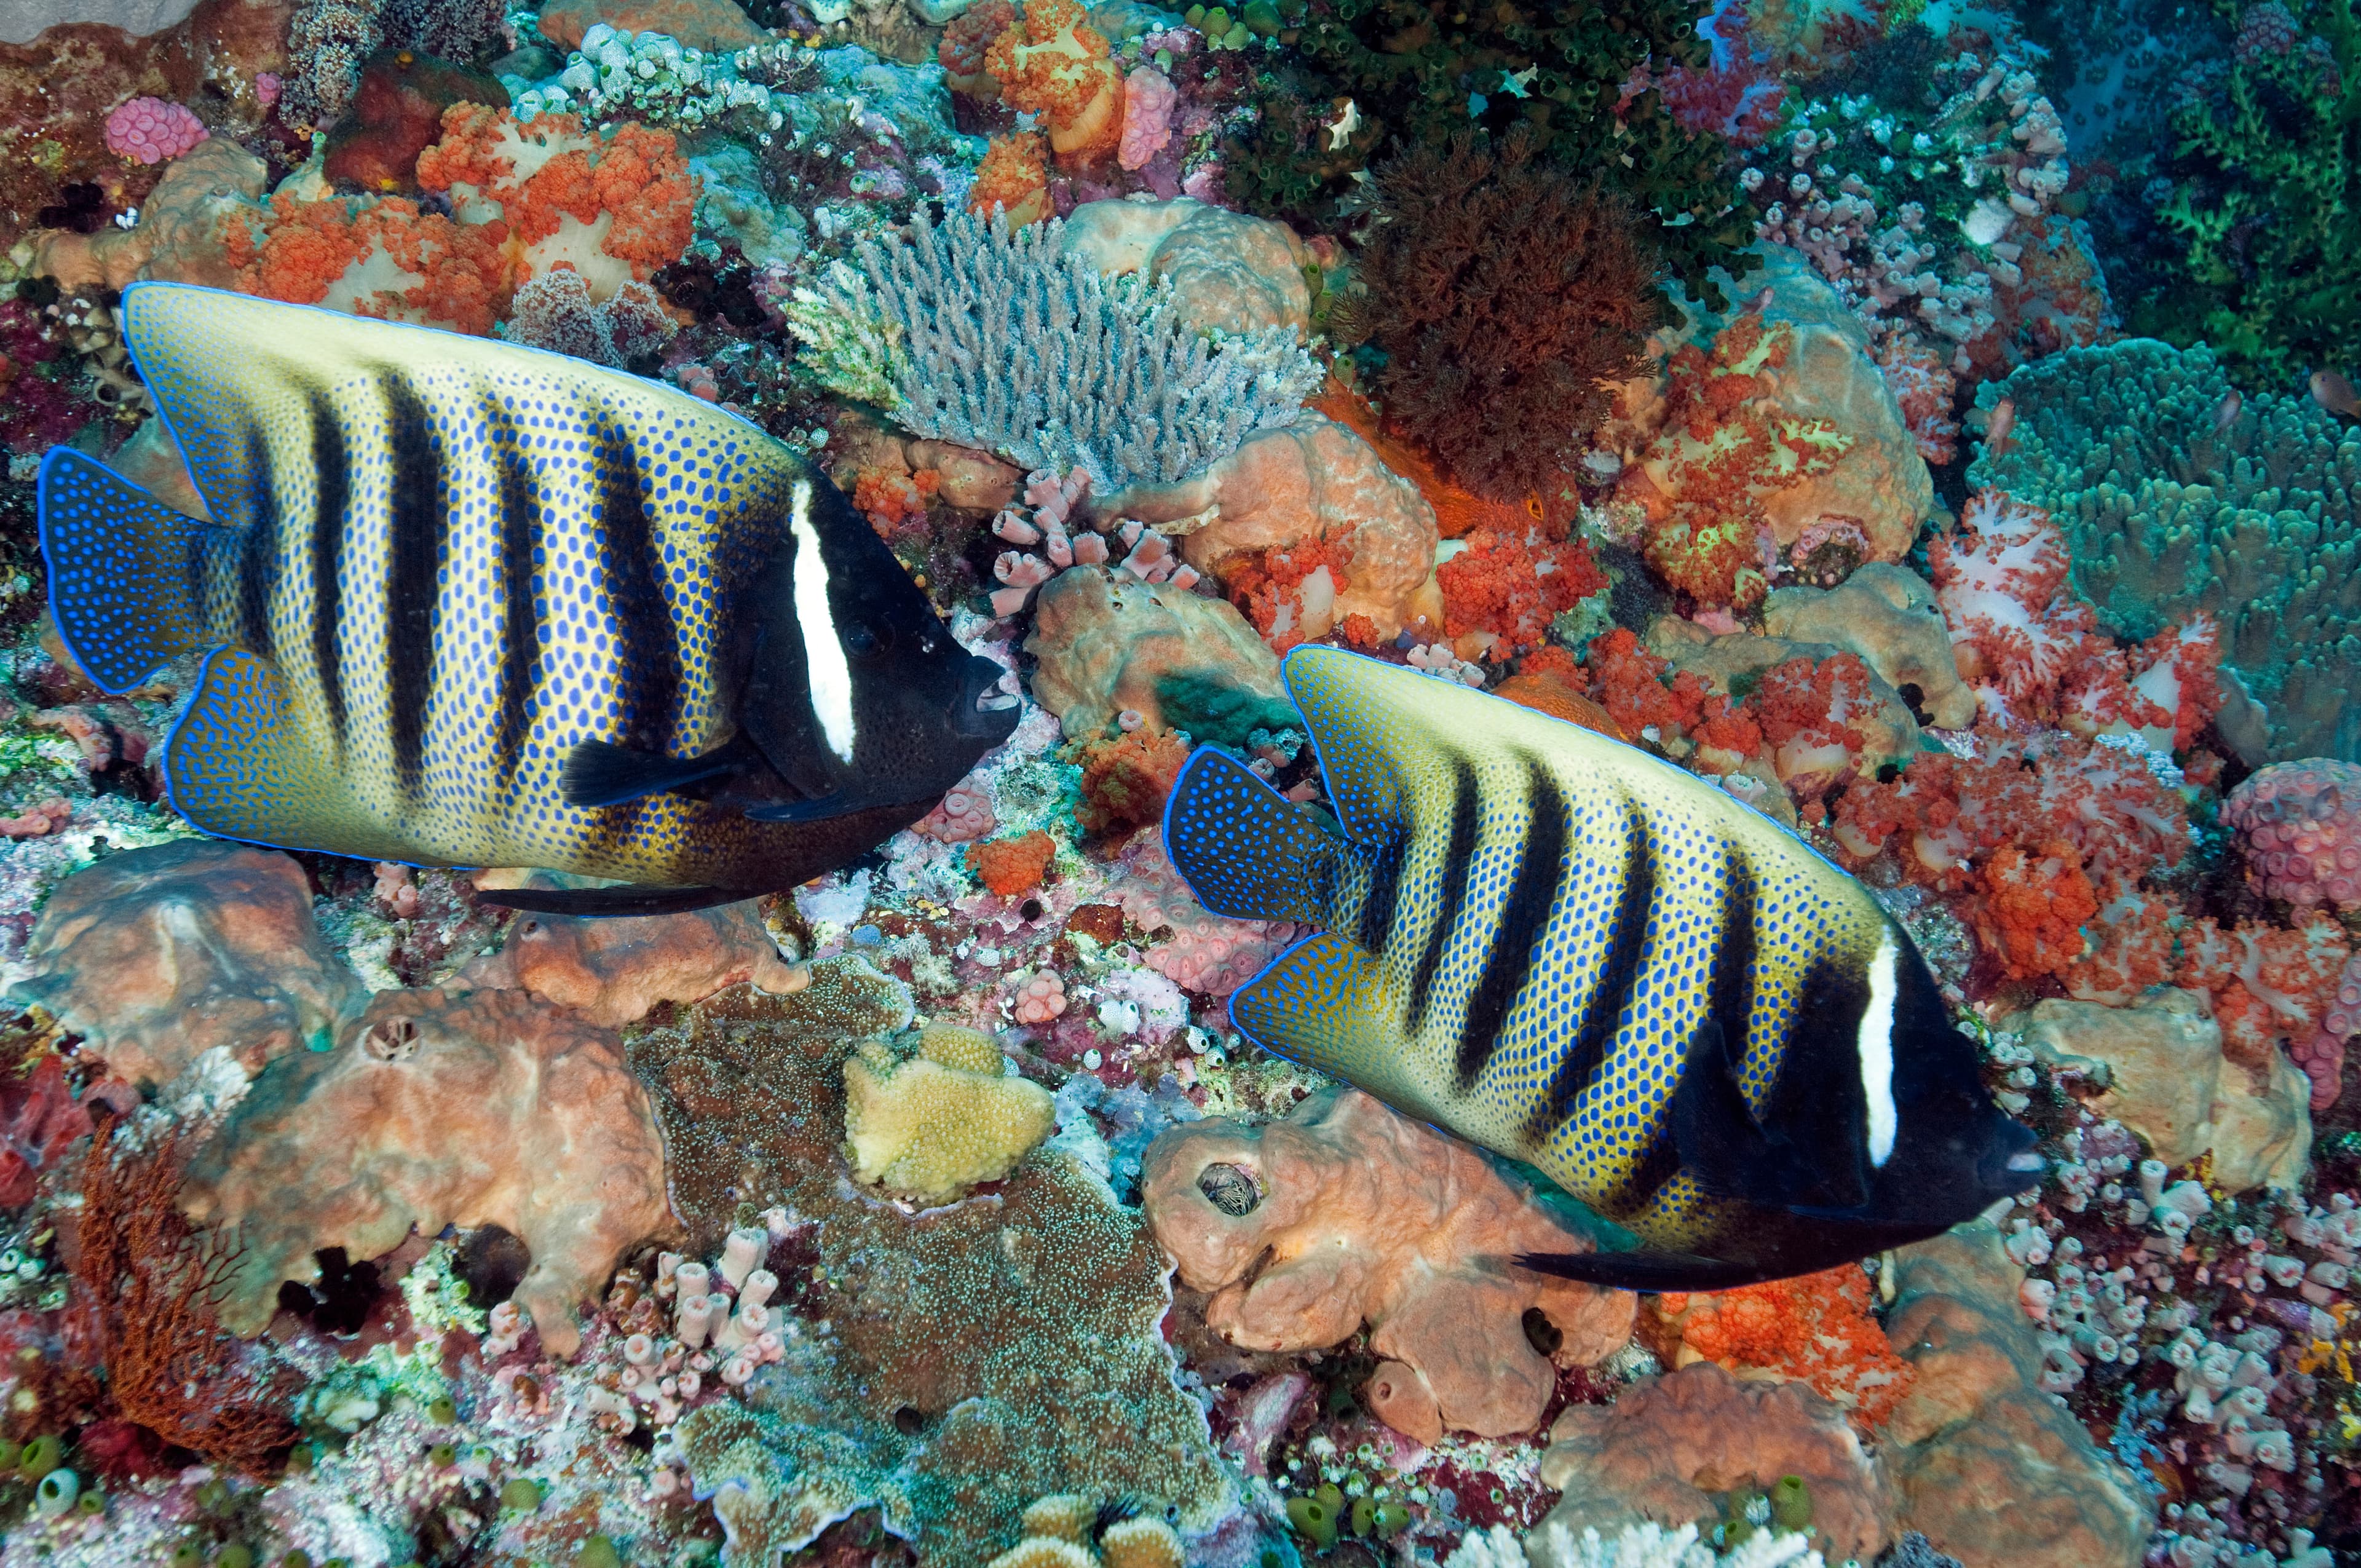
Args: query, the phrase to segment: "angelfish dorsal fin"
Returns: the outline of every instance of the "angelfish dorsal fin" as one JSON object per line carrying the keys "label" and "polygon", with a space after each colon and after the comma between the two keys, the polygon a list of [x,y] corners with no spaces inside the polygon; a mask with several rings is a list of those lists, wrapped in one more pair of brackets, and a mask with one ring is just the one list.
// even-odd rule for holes
{"label": "angelfish dorsal fin", "polygon": [[[1382,835],[1403,817],[1403,786],[1398,771],[1399,730],[1419,721],[1388,685],[1401,674],[1384,663],[1328,646],[1305,644],[1290,652],[1282,666],[1283,679],[1313,741],[1331,802],[1347,835],[1358,841]],[[1439,683],[1429,695],[1444,696]]]}

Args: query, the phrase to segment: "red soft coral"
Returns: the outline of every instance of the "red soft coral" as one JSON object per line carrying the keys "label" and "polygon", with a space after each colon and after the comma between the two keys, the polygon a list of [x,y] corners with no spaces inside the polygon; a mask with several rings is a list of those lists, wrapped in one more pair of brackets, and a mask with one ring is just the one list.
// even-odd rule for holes
{"label": "red soft coral", "polygon": [[[1350,561],[1342,541],[1326,541],[1315,537],[1266,549],[1252,558],[1225,565],[1224,575],[1232,600],[1275,652],[1283,654],[1307,639],[1307,630],[1316,623],[1321,629],[1313,636],[1325,634],[1328,609],[1311,613],[1323,603],[1333,607],[1337,587],[1345,580]],[[1312,580],[1323,574],[1325,580],[1314,585]]]}
{"label": "red soft coral", "polygon": [[[1780,778],[1798,798],[1817,797],[1857,772],[1861,750],[1872,739],[1860,726],[1878,709],[1870,670],[1857,655],[1842,652],[1817,663],[1806,656],[1790,660],[1764,673],[1746,706],[1759,726],[1762,739],[1773,749],[1773,762]],[[1725,726],[1722,734],[1734,740],[1743,733]]]}
{"label": "red soft coral", "polygon": [[2295,930],[2244,922],[2225,931],[2213,917],[2201,917],[2182,931],[2176,984],[2212,992],[2215,1018],[2222,1027],[2225,1055],[2255,1064],[2283,1045],[2312,1080],[2312,1108],[2323,1111],[2334,1102],[2341,1087],[2342,1041],[2330,1027],[2332,1018],[2349,1024],[2352,1015],[2338,995],[2352,949],[2342,926],[2323,912],[2315,911]]}
{"label": "red soft coral", "polygon": [[16,1208],[32,1200],[40,1172],[55,1166],[75,1141],[93,1131],[93,1122],[68,1085],[61,1059],[53,1054],[45,1056],[32,1072],[0,1088],[0,1208]]}
{"label": "red soft coral", "polygon": [[[370,202],[337,198],[306,203],[283,193],[272,200],[269,222],[262,239],[235,238],[230,249],[242,291],[296,303],[324,304],[362,315],[432,323],[478,335],[489,333],[512,295],[505,225],[460,223],[397,197]],[[388,275],[379,269],[389,262],[393,272],[416,280],[369,288]]]}
{"label": "red soft coral", "polygon": [[1603,706],[1625,733],[1664,742],[1677,739],[1704,718],[1709,696],[1701,679],[1688,670],[1673,674],[1669,662],[1646,650],[1629,629],[1618,628],[1593,640],[1587,652],[1590,697]]}
{"label": "red soft coral", "polygon": [[2041,510],[2016,502],[1988,488],[1971,498],[1955,531],[1928,542],[1929,568],[1962,674],[2030,713],[2047,710],[2069,669],[2082,657],[2096,626],[2090,611],[2064,593],[2070,560],[2062,533]]}
{"label": "red soft coral", "polygon": [[1496,658],[1533,647],[1543,641],[1553,617],[1609,586],[1607,579],[1580,541],[1551,543],[1536,523],[1517,532],[1481,530],[1468,536],[1466,545],[1438,568],[1436,576],[1444,601],[1446,635],[1455,641],[1474,633],[1497,639],[1486,656]]}

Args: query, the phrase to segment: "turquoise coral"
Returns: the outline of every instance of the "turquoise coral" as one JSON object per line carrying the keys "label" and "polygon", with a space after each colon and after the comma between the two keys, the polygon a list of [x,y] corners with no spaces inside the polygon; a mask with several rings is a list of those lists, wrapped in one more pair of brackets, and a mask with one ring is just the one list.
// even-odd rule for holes
{"label": "turquoise coral", "polygon": [[2351,762],[2361,752],[2361,707],[2350,700],[2361,654],[2361,435],[2308,398],[2256,394],[2234,404],[2232,386],[2211,350],[2136,338],[2102,348],[2069,350],[1980,388],[1978,404],[1989,413],[2007,399],[2015,408],[2014,432],[1998,457],[1988,444],[1968,472],[1971,487],[1993,486],[2051,513],[2071,544],[2073,584],[2119,635],[2143,640],[2202,612],[2221,622],[2224,659],[2266,708],[2270,759],[2330,756]]}

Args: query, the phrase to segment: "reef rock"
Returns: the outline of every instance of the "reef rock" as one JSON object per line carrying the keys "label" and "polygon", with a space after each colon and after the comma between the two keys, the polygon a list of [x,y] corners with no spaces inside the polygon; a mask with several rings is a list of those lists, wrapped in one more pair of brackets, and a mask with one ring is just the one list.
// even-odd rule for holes
{"label": "reef rock", "polygon": [[757,904],[750,901],[683,914],[648,917],[593,918],[527,914],[514,924],[500,954],[468,966],[463,982],[483,988],[522,988],[546,1001],[571,1007],[597,1025],[609,1028],[639,1020],[662,1003],[697,1002],[730,985],[750,982],[769,992],[796,990],[808,976],[781,959],[761,919]]}
{"label": "reef rock", "polygon": [[[1744,406],[1773,419],[1824,420],[1850,445],[1828,472],[1760,491],[1775,540],[1784,551],[1811,532],[1850,523],[1861,530],[1874,561],[1900,561],[1935,503],[1931,477],[1871,348],[1867,330],[1842,297],[1796,251],[1768,245],[1751,254],[1762,264],[1730,290],[1734,298],[1770,291],[1760,311],[1766,326],[1790,328],[1793,339],[1782,362],[1764,365],[1752,373],[1758,391]],[[1602,439],[1623,449],[1626,462],[1641,464],[1662,493],[1678,499],[1670,475],[1689,437],[1665,427],[1667,381],[1662,377],[1626,383],[1620,391],[1626,416],[1601,429]],[[1686,334],[1699,343],[1708,342],[1727,320],[1691,308]]]}
{"label": "reef rock", "polygon": [[1035,625],[1024,646],[1039,662],[1031,685],[1035,699],[1060,718],[1066,737],[1080,740],[1104,737],[1124,711],[1137,712],[1149,729],[1187,730],[1200,739],[1242,743],[1252,728],[1280,728],[1294,721],[1272,652],[1232,606],[1221,600],[1166,585],[1145,584],[1100,566],[1078,566],[1060,573],[1043,587],[1036,602]]}
{"label": "reef rock", "polygon": [[2072,1413],[2037,1386],[2042,1353],[2017,1299],[2025,1274],[2009,1260],[1996,1227],[1981,1220],[1898,1251],[1898,1292],[1886,1329],[1897,1351],[1918,1370],[1916,1384],[1888,1421],[1887,1435],[1897,1447],[1889,1463],[1899,1498],[1899,1521],[1969,1568],[2086,1568],[2138,1563],[2153,1523],[2152,1505],[2132,1479],[2098,1448]]}
{"label": "reef rock", "polygon": [[1770,593],[1763,607],[1765,629],[1774,637],[1801,642],[1828,644],[1858,654],[1883,681],[1897,691],[1916,686],[1918,707],[1935,727],[1959,729],[1971,726],[1978,711],[1976,696],[1958,675],[1951,641],[1931,586],[1913,571],[1880,561],[1861,566],[1836,588],[1786,587]]}
{"label": "reef rock", "polygon": [[322,1047],[363,995],[360,981],[323,940],[314,924],[309,877],[290,856],[217,839],[193,839],[121,852],[62,882],[51,895],[31,936],[26,957],[36,971],[16,989],[83,1038],[82,1051],[104,1058],[111,1075],[142,1086],[167,1084],[205,1051],[225,1047],[249,1074],[302,1046]]}
{"label": "reef rock", "polygon": [[[1648,649],[1680,670],[1695,674],[1715,696],[1736,696],[1751,690],[1764,672],[1797,657],[1823,661],[1850,651],[1832,643],[1793,641],[1782,637],[1759,637],[1742,632],[1719,636],[1684,616],[1662,615],[1649,624],[1644,641]],[[1861,739],[1861,768],[1869,773],[1888,762],[1905,762],[1919,750],[1921,730],[1901,694],[1871,666],[1869,691],[1873,708],[1849,720],[1855,735]]]}
{"label": "reef rock", "polygon": [[1372,1410],[1400,1431],[1431,1443],[1450,1428],[1497,1436],[1530,1431],[1539,1420],[1555,1383],[1555,1367],[1528,1340],[1523,1314],[1538,1308],[1563,1336],[1555,1358],[1567,1365],[1593,1364],[1628,1342],[1635,1312],[1632,1296],[1499,1265],[1515,1253],[1588,1250],[1479,1154],[1401,1115],[1358,1090],[1334,1090],[1309,1098],[1284,1121],[1259,1127],[1213,1120],[1170,1130],[1148,1147],[1142,1170],[1142,1211],[1189,1288],[1213,1292],[1205,1321],[1229,1342],[1261,1352],[1323,1348],[1345,1342],[1367,1321],[1379,1365],[1367,1389]]}
{"label": "reef rock", "polygon": [[1104,200],[1078,204],[1066,220],[1060,243],[1063,254],[1082,257],[1105,274],[1144,272],[1152,280],[1170,281],[1181,315],[1195,328],[1237,334],[1282,325],[1308,337],[1311,328],[1311,296],[1303,269],[1312,262],[1310,250],[1288,225],[1181,197],[1167,201]]}
{"label": "reef rock", "polygon": [[600,1290],[625,1247],[675,1228],[666,1200],[664,1146],[645,1093],[625,1067],[620,1041],[572,1014],[513,992],[400,990],[378,993],[331,1049],[286,1055],[266,1068],[190,1166],[181,1202],[192,1220],[222,1228],[240,1251],[219,1314],[235,1332],[258,1333],[276,1311],[280,1283],[319,1279],[315,1251],[339,1246],[356,1261],[381,1256],[412,1235],[495,1223],[523,1240],[533,1263],[514,1292],[551,1352],[568,1356],[580,1343],[576,1304]]}
{"label": "reef rock", "polygon": [[1309,413],[1294,426],[1262,433],[1202,473],[1173,484],[1135,486],[1093,503],[1100,516],[1134,518],[1179,535],[1180,554],[1190,565],[1217,580],[1242,558],[1259,560],[1263,552],[1319,540],[1332,565],[1341,562],[1342,580],[1327,566],[1333,589],[1323,605],[1306,603],[1302,639],[1315,639],[1353,614],[1367,615],[1383,638],[1424,621],[1439,628],[1444,616],[1433,568],[1439,537],[1433,510],[1412,482],[1390,471],[1366,440],[1343,424]]}
{"label": "reef rock", "polygon": [[31,273],[54,279],[66,291],[119,290],[137,280],[168,280],[226,289],[236,287],[237,270],[226,244],[233,228],[262,215],[258,204],[268,178],[265,162],[227,137],[214,135],[168,164],[140,210],[137,225],[129,230],[110,227],[90,236],[61,230],[42,231],[35,239]]}
{"label": "reef rock", "polygon": [[1603,1534],[1648,1520],[1674,1526],[1696,1522],[1708,1529],[1722,1519],[1720,1495],[1742,1488],[1763,1492],[1790,1475],[1806,1483],[1819,1551],[1830,1561],[1872,1561],[1895,1535],[1893,1507],[1881,1474],[1838,1408],[1800,1384],[1741,1380],[1712,1362],[1635,1384],[1609,1406],[1574,1404],[1559,1416],[1538,1469],[1541,1481],[1564,1494],[1527,1542],[1537,1568],[1581,1568],[1548,1554],[1546,1545],[1594,1527]]}
{"label": "reef rock", "polygon": [[2213,1182],[2233,1196],[2259,1187],[2297,1188],[2306,1171],[2312,1141],[2309,1079],[2276,1049],[2254,1063],[2224,1058],[2222,1031],[2204,992],[2158,987],[2123,1009],[2053,997],[2005,1021],[2051,1069],[2076,1077],[2096,1092],[2092,1108],[2121,1122],[2147,1141],[2155,1158],[2176,1168],[2211,1152]]}
{"label": "reef rock", "polygon": [[656,32],[673,38],[684,47],[711,52],[732,52],[766,40],[767,36],[733,0],[553,0],[540,14],[537,26],[542,35],[566,50],[577,49],[590,27],[602,23],[620,32]]}

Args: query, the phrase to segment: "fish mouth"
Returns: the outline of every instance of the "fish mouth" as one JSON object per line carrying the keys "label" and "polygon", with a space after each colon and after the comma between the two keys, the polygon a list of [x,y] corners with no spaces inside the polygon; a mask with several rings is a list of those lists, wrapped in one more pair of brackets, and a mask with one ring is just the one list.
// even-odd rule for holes
{"label": "fish mouth", "polygon": [[950,707],[949,720],[953,732],[965,739],[982,740],[996,745],[1013,732],[1022,707],[1022,698],[1016,688],[1016,673],[979,655],[971,657],[961,691]]}

